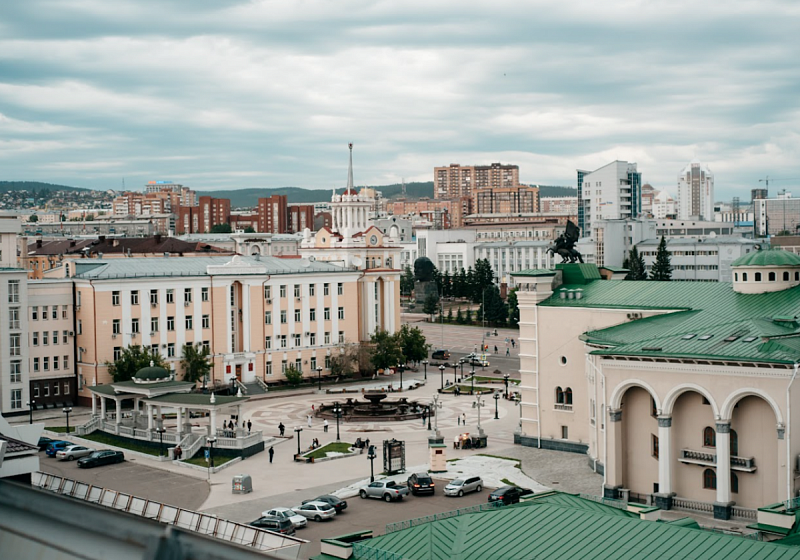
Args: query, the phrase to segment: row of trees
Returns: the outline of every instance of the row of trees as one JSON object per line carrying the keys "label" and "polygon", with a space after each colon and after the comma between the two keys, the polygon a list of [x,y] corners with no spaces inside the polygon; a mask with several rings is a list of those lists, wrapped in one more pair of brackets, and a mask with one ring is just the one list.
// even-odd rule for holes
{"label": "row of trees", "polygon": [[[164,359],[159,352],[150,348],[137,345],[133,345],[122,349],[119,359],[106,363],[110,375],[115,382],[129,381],[142,368],[149,367],[151,363],[155,366],[169,369]],[[195,345],[189,344],[183,346],[181,364],[184,373],[182,378],[186,381],[198,382],[207,377],[211,371],[211,366],[208,349],[199,343]]]}
{"label": "row of trees", "polygon": [[[486,286],[492,285],[495,277],[488,259],[479,259],[475,264],[474,268],[470,267],[466,271],[463,267],[459,272],[451,274],[447,271],[442,275],[434,265],[434,277],[437,287],[437,292],[443,297],[452,297],[466,299],[475,303],[481,303],[482,293]],[[401,277],[401,293],[408,295],[414,290],[414,276],[410,266],[406,266]]]}
{"label": "row of trees", "polygon": [[[474,320],[481,323],[485,320],[492,327],[502,327],[506,326],[517,327],[519,322],[519,310],[516,289],[510,292],[506,301],[504,302],[496,285],[493,284],[483,290],[479,300],[481,305],[475,314]],[[430,294],[423,305],[423,312],[431,316],[432,322],[437,312],[440,320],[445,320],[451,323],[470,324],[474,321],[471,309],[467,309],[462,313],[460,306],[454,316],[452,306],[448,311],[446,318],[442,317],[443,309],[439,304],[439,298],[434,294]]]}
{"label": "row of trees", "polygon": [[[672,270],[670,256],[667,249],[665,237],[663,235],[658,247],[655,261],[651,270],[649,279],[659,281],[671,281]],[[647,280],[648,276],[645,263],[643,258],[635,246],[630,251],[628,256],[623,263],[623,267],[628,269],[629,271],[625,278],[627,280]]]}

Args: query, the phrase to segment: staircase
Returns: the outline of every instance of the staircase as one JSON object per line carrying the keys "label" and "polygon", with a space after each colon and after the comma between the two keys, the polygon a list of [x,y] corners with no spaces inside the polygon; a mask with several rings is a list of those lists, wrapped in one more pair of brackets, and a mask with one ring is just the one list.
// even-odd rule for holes
{"label": "staircase", "polygon": [[267,392],[262,386],[262,385],[257,382],[254,382],[243,384],[247,391],[242,391],[248,396],[259,395],[263,394],[267,394]]}

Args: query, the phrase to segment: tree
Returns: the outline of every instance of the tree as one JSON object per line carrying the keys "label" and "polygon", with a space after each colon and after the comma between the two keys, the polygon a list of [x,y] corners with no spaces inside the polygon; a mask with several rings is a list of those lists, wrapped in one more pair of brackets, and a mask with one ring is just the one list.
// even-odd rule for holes
{"label": "tree", "polygon": [[656,258],[651,271],[650,280],[665,281],[670,281],[671,279],[672,270],[669,252],[667,251],[667,247],[665,238],[663,234],[657,250]]}
{"label": "tree", "polygon": [[330,370],[332,376],[341,377],[351,377],[355,371],[354,364],[358,358],[358,349],[351,347],[354,345],[341,345],[337,351],[332,352],[330,359]]}
{"label": "tree", "polygon": [[437,294],[431,293],[426,297],[423,308],[423,313],[430,315],[433,320],[433,316],[437,311],[439,300]]}
{"label": "tree", "polygon": [[516,289],[510,291],[507,299],[508,311],[508,318],[509,326],[516,328],[518,327],[520,317],[518,304],[517,291]]}
{"label": "tree", "polygon": [[467,308],[465,311],[464,319],[464,323],[467,324],[471,324],[472,322],[472,313],[471,309]]}
{"label": "tree", "polygon": [[427,357],[427,345],[425,336],[418,327],[412,327],[407,324],[403,324],[396,335],[403,355],[405,363],[412,362],[419,362]]}
{"label": "tree", "polygon": [[211,227],[210,233],[232,233],[232,229],[229,223],[225,223],[223,224],[218,224]]}
{"label": "tree", "polygon": [[299,371],[293,366],[288,366],[284,374],[289,384],[294,387],[299,386],[303,379],[303,374]]}
{"label": "tree", "polygon": [[495,326],[501,326],[505,324],[509,315],[508,307],[503,301],[500,295],[499,290],[496,285],[492,285],[484,291],[486,321]]}
{"label": "tree", "polygon": [[624,279],[628,280],[646,280],[647,276],[644,259],[639,253],[635,245],[630,251],[628,259],[629,265],[629,272]]}
{"label": "tree", "polygon": [[472,294],[473,298],[473,303],[481,303],[481,297],[486,287],[494,285],[494,274],[488,259],[480,259],[476,261],[473,279],[473,290]]}
{"label": "tree", "polygon": [[245,233],[256,233],[255,229],[251,226],[247,226],[243,231]]}
{"label": "tree", "polygon": [[197,345],[189,344],[184,345],[182,353],[181,365],[183,369],[183,376],[185,381],[196,382],[203,380],[205,387],[205,382],[211,371],[211,365],[208,359],[209,355],[209,350],[200,343],[195,344]]}
{"label": "tree", "polygon": [[159,353],[148,348],[143,348],[138,345],[133,345],[123,349],[122,350],[119,358],[113,362],[105,362],[109,373],[115,382],[129,381],[138,370],[149,366],[152,361],[155,366],[166,368],[166,364]]}
{"label": "tree", "polygon": [[464,324],[464,319],[461,308],[462,307],[458,307],[456,317],[456,323],[459,324]]}
{"label": "tree", "polygon": [[28,218],[28,220],[29,222],[34,223],[39,221],[39,219],[38,215],[34,214]]}
{"label": "tree", "polygon": [[411,268],[408,264],[404,269],[400,279],[400,283],[401,295],[405,295],[410,296],[414,288],[414,276]]}
{"label": "tree", "polygon": [[383,330],[379,330],[371,336],[371,342],[374,346],[374,351],[371,357],[371,362],[377,370],[392,368],[403,362],[404,356],[399,342],[397,337]]}
{"label": "tree", "polygon": [[448,311],[447,317],[447,321],[448,323],[452,323],[454,318],[453,316],[452,307],[450,307]]}
{"label": "tree", "polygon": [[462,267],[460,271],[457,276],[457,283],[456,281],[457,289],[455,295],[458,297],[463,298],[467,297],[469,293],[469,282],[466,270]]}
{"label": "tree", "polygon": [[452,297],[452,280],[449,274],[446,270],[442,278],[442,297]]}

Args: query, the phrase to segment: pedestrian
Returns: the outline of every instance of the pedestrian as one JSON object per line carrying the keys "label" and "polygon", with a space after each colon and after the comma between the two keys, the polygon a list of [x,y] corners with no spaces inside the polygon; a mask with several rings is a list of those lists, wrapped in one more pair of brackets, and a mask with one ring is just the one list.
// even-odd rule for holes
{"label": "pedestrian", "polygon": [[280,437],[284,437],[285,427],[282,423],[283,422],[280,422],[278,427],[279,429],[279,433]]}
{"label": "pedestrian", "polygon": [[507,347],[506,350],[506,356],[509,356],[510,354],[510,348]]}
{"label": "pedestrian", "polygon": [[248,434],[252,433],[251,432],[252,423],[251,420],[248,420],[247,422],[247,426]]}
{"label": "pedestrian", "polygon": [[461,424],[461,416],[459,413],[457,416],[457,421],[459,427]]}
{"label": "pedestrian", "polygon": [[364,447],[368,450],[369,450],[370,442],[371,441],[367,438],[365,441],[365,443]]}
{"label": "pedestrian", "polygon": [[515,340],[512,338],[511,340],[512,348],[515,348]]}
{"label": "pedestrian", "polygon": [[312,416],[309,414],[307,417],[307,424],[310,429],[312,426]]}
{"label": "pedestrian", "polygon": [[174,460],[180,460],[182,451],[180,446],[178,445],[177,445],[174,450]]}
{"label": "pedestrian", "polygon": [[495,344],[494,349],[494,354],[498,354],[498,348]]}
{"label": "pedestrian", "polygon": [[453,446],[454,449],[459,449],[460,440],[460,436],[458,435],[457,435],[454,437]]}
{"label": "pedestrian", "polygon": [[269,462],[272,463],[273,461],[274,454],[274,450],[272,446],[269,449]]}
{"label": "pedestrian", "polygon": [[464,413],[462,413],[462,423],[465,427],[466,425],[466,414]]}
{"label": "pedestrian", "polygon": [[427,412],[426,410],[422,412],[422,422],[423,428],[426,423],[427,419]]}
{"label": "pedestrian", "polygon": [[329,424],[327,419],[325,419],[323,423],[323,430],[326,434],[328,432],[328,428]]}

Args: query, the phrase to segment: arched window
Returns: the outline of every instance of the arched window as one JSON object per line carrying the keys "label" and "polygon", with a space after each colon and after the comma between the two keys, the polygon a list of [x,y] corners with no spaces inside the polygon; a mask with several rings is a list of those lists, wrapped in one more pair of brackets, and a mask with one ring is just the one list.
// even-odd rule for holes
{"label": "arched window", "polygon": [[735,472],[731,471],[730,475],[731,479],[730,481],[731,487],[731,492],[734,493],[738,493],[738,477]]}
{"label": "arched window", "polygon": [[790,281],[790,275],[788,271],[784,271],[782,277],[783,277],[783,281]]}
{"label": "arched window", "polygon": [[556,399],[556,404],[564,404],[564,392],[563,392],[561,387],[559,386],[560,387],[556,387],[556,391],[555,395]]}
{"label": "arched window", "polygon": [[754,280],[757,282],[761,282],[762,280],[762,274],[761,272],[757,272],[756,271]]}
{"label": "arched window", "polygon": [[738,435],[735,430],[730,430],[730,454],[733,456],[738,456],[739,447],[738,446]]}
{"label": "arched window", "polygon": [[738,273],[734,273],[734,277],[735,281],[738,281],[739,279]]}
{"label": "arched window", "polygon": [[768,281],[772,282],[776,281],[776,273],[774,272],[769,272],[768,275]]}
{"label": "arched window", "polygon": [[714,428],[710,427],[704,428],[703,433],[703,447],[716,447],[716,434]]}
{"label": "arched window", "polygon": [[800,281],[800,272],[796,271],[794,276],[794,280],[796,281]]}
{"label": "arched window", "polygon": [[742,275],[744,283],[748,281],[748,275],[745,271]]}
{"label": "arched window", "polygon": [[564,404],[571,405],[573,404],[573,396],[572,389],[568,387],[564,392]]}
{"label": "arched window", "polygon": [[716,489],[717,486],[716,475],[715,471],[712,469],[705,469],[703,472],[703,488],[708,489]]}

